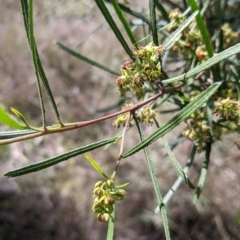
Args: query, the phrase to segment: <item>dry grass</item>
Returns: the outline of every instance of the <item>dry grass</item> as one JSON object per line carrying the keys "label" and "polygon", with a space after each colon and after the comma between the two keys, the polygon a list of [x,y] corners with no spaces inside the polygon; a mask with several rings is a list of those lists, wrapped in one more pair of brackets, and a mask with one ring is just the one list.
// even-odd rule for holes
{"label": "dry grass", "polygon": [[[80,156],[43,171],[13,179],[0,178],[0,239],[30,239],[39,240],[54,239],[63,240],[68,239],[75,240],[84,239],[98,240],[105,239],[106,225],[98,223],[91,211],[93,185],[100,178],[84,159]],[[68,122],[86,120],[103,114],[96,114],[97,110],[112,104],[117,98],[114,82],[114,77],[73,58],[56,47],[54,42],[58,41],[72,47],[98,25],[102,18],[97,10],[87,1],[72,1],[67,4],[69,9],[59,4],[57,9],[51,1],[45,1],[38,4],[35,19],[37,45],[54,95],[64,121]],[[239,194],[240,170],[239,151],[232,142],[233,136],[230,136],[215,145],[210,170],[200,203],[195,208],[192,204],[193,192],[183,185],[176,193],[168,207],[170,219],[170,226],[173,231],[173,239],[240,239],[240,215]],[[21,111],[33,124],[41,125],[41,117],[31,58],[23,26],[19,3],[12,0],[3,2],[0,11],[0,52],[1,56],[0,67],[0,102],[8,109],[11,105]],[[119,183],[130,182],[125,200],[117,205],[116,239],[138,239],[142,240],[155,239],[163,239],[163,230],[159,216],[151,214],[156,204],[149,174],[144,161],[143,153],[138,153],[134,157],[124,160],[119,170]],[[1,162],[0,175],[8,170],[53,156],[97,140],[115,135],[117,131],[111,128],[111,121],[106,122],[72,132],[40,138],[25,142],[17,143],[1,148],[0,157]],[[126,57],[108,27],[105,26],[78,49],[82,53],[117,70]],[[163,194],[170,188],[177,175],[169,159],[162,156],[166,153],[159,147],[160,142],[151,146],[153,159]],[[109,175],[115,166],[119,146],[111,146],[106,152],[102,149],[92,152],[91,156],[99,161]],[[173,151],[183,166],[190,150],[190,142],[180,145]],[[190,173],[190,177],[196,184],[203,158],[201,154]],[[128,132],[126,148],[131,147],[139,141],[134,129]],[[56,121],[48,104],[48,123]],[[182,131],[179,127],[167,138],[171,140]],[[145,134],[149,134],[153,129],[149,128]],[[85,3],[90,5],[85,9]]]}

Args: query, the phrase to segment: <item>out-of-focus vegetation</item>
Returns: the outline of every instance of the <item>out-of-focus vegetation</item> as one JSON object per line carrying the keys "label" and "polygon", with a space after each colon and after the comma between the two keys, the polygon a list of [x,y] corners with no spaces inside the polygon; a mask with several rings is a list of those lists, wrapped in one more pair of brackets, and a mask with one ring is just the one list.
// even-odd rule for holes
{"label": "out-of-focus vegetation", "polygon": [[[88,65],[59,50],[55,45],[55,41],[64,42],[69,46],[76,47],[82,54],[111,66],[114,70],[119,71],[119,66],[128,58],[106,24],[81,45],[82,40],[104,20],[93,1],[46,1],[36,2],[34,19],[36,28],[35,36],[41,58],[61,114],[64,121],[71,122],[92,119],[99,110],[114,103],[118,96],[115,86],[115,77]],[[92,189],[99,176],[81,156],[55,166],[43,171],[13,179],[0,178],[0,239],[84,239],[105,239],[106,226],[97,222],[92,212]],[[239,200],[240,188],[240,170],[239,151],[233,140],[237,136],[230,134],[216,143],[212,153],[212,160],[200,203],[196,206],[192,205],[193,192],[184,185],[180,187],[167,207],[170,227],[174,239],[240,239],[240,204]],[[32,64],[18,1],[11,0],[2,2],[0,10],[0,58],[0,101],[5,108],[16,107],[35,125],[41,125],[41,116]],[[162,224],[158,215],[151,214],[156,204],[151,181],[144,162],[142,152],[122,161],[118,174],[118,180],[122,182],[130,182],[125,200],[117,205],[117,219],[115,239],[162,239],[164,235]],[[42,137],[2,147],[0,154],[0,175],[8,170],[30,163],[39,161],[100,139],[112,136],[114,130],[116,135],[118,131],[111,129],[112,120],[70,132]],[[163,194],[170,188],[177,175],[164,150],[158,142],[150,146],[156,171]],[[107,150],[95,151],[90,154],[100,162],[106,172],[110,174],[114,168],[118,147],[112,147]],[[174,149],[175,157],[184,165],[192,142],[185,142]],[[197,182],[204,154],[200,152],[188,175],[193,181]],[[144,12],[148,7],[148,1],[130,1],[138,10]],[[137,137],[132,129],[128,133],[125,145],[134,146]],[[179,128],[167,135],[167,139],[171,142],[183,130]],[[56,120],[49,104],[47,109],[49,122]],[[165,115],[160,118],[160,123],[170,119],[172,115]],[[169,72],[175,70],[175,63],[167,67]],[[236,18],[230,20],[233,25],[240,20]],[[150,133],[154,130],[150,127],[145,132]],[[161,110],[168,110],[170,104]],[[102,116],[101,112],[96,116]]]}

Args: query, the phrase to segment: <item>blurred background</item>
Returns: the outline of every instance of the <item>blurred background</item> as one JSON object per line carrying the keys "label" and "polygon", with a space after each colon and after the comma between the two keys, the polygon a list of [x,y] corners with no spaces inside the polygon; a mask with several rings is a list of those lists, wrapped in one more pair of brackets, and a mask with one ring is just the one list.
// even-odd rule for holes
{"label": "blurred background", "polygon": [[[43,160],[95,141],[115,136],[119,131],[112,127],[112,119],[89,127],[69,132],[43,137],[0,147],[0,240],[89,240],[100,240],[106,238],[107,224],[99,223],[91,209],[93,200],[92,192],[95,181],[101,180],[101,176],[95,172],[82,155],[44,170],[24,176],[9,179],[2,177],[5,172],[21,166]],[[41,59],[61,115],[64,122],[73,122],[87,120],[108,114],[99,111],[117,102],[119,98],[115,85],[115,76],[93,67],[69,55],[58,48],[55,42],[60,42],[88,57],[107,66],[116,71],[128,58],[114,36],[106,23],[97,31],[91,34],[104,20],[94,1],[78,0],[44,0],[34,2],[35,36]],[[192,204],[194,192],[183,184],[176,192],[167,206],[169,221],[173,239],[240,239],[240,153],[233,140],[235,136],[227,135],[222,142],[217,142],[214,146],[208,174],[200,202],[196,207]],[[19,1],[10,0],[1,2],[0,16],[0,103],[7,109],[14,107],[22,113],[32,125],[41,126],[41,114],[32,62],[23,23]],[[118,184],[129,182],[125,200],[117,204],[116,229],[115,240],[127,239],[154,240],[165,239],[160,214],[154,214],[156,202],[152,184],[142,151],[135,155],[122,160],[117,179]],[[164,196],[178,176],[160,141],[156,141],[150,148],[156,172]],[[109,175],[113,172],[119,151],[119,143],[106,149],[102,148],[89,153]],[[186,141],[174,149],[175,157],[184,167],[193,144]],[[201,152],[188,174],[193,183],[197,183],[204,156]],[[134,128],[127,132],[125,147],[126,151],[139,142],[139,137]],[[133,8],[140,12],[147,13],[148,0],[130,1]],[[47,106],[47,120],[50,125],[56,121],[46,96]],[[173,140],[182,132],[181,126],[166,136],[169,141]],[[161,124],[166,122],[172,115],[159,116]],[[145,134],[149,135],[154,129],[150,127],[145,129]],[[143,33],[137,30],[136,34],[141,38]],[[0,131],[7,130],[5,126],[0,126]],[[180,5],[180,1],[171,1]],[[86,36],[90,37],[84,42]]]}

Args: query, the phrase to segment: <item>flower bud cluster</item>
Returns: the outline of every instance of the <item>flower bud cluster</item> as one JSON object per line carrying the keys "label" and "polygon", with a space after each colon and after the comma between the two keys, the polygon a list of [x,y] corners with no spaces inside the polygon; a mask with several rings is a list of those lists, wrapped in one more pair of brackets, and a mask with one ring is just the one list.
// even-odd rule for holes
{"label": "flower bud cluster", "polygon": [[[128,125],[127,127],[131,127],[132,126],[131,122],[132,118],[133,117],[128,115],[130,115],[130,112],[126,112],[126,113],[121,114],[117,116],[117,119],[113,121],[112,125],[117,128],[119,128],[121,126],[125,126],[128,121]],[[126,102],[123,106],[122,110],[127,109],[132,107],[135,105],[132,103]],[[131,118],[128,120],[129,116]]]}
{"label": "flower bud cluster", "polygon": [[202,62],[206,61],[208,58],[208,54],[206,50],[206,48],[204,44],[200,45],[196,48],[195,54],[198,60]]}
{"label": "flower bud cluster", "polygon": [[[147,106],[135,111],[136,118],[141,122],[143,122],[147,124],[148,126],[153,124],[154,122],[154,117],[156,116],[156,112],[149,106]],[[131,127],[132,125],[131,121],[132,119],[132,115],[131,115],[129,120],[128,120],[130,112],[126,112],[128,113],[125,113],[118,115],[117,119],[113,121],[112,125],[117,128],[118,128],[122,126],[124,127],[128,121],[128,126],[126,127]],[[133,105],[133,103],[126,102],[123,107],[123,109],[131,108]]]}
{"label": "flower bud cluster", "polygon": [[186,17],[181,13],[179,9],[175,9],[171,11],[169,15],[169,19],[171,20],[171,24],[170,25],[167,29],[167,31],[172,32],[174,31],[183,24],[186,19]]}
{"label": "flower bud cluster", "polygon": [[138,112],[137,110],[136,116],[139,121],[142,122],[146,123],[148,126],[153,124],[154,123],[154,119],[156,115],[156,111],[155,111],[149,106],[148,106],[144,108],[139,110]]}
{"label": "flower bud cluster", "polygon": [[[208,60],[208,55],[199,29],[197,26],[196,20],[193,20],[182,32],[180,36],[175,41],[173,48],[173,50],[177,51],[181,51],[184,57],[188,58],[190,52],[195,54],[198,60],[202,62]],[[240,34],[232,29],[228,23],[226,23],[222,26],[223,38],[223,46],[225,49],[233,45],[238,43],[240,40]],[[168,18],[172,21],[167,30],[171,33],[181,26],[186,19],[186,17],[181,13],[179,9],[174,9],[176,10],[171,11]]]}
{"label": "flower bud cluster", "polygon": [[196,112],[192,114],[191,113],[190,118],[186,130],[182,133],[185,137],[193,141],[194,141],[195,144],[199,152],[205,149],[206,143],[210,142],[211,138],[210,132],[210,128],[207,123],[204,117],[204,112]]}
{"label": "flower bud cluster", "polygon": [[[202,39],[201,34],[199,30],[196,26],[196,22],[194,19],[182,32],[180,36],[175,40],[173,48],[174,51],[181,51],[181,53],[185,56],[183,57],[188,57],[189,50],[192,52],[194,52],[197,46],[203,45],[202,43]],[[175,30],[181,26],[186,19],[186,17],[181,13],[179,9],[174,9],[176,10],[171,11],[169,15],[169,17],[171,21],[171,23],[167,29],[170,33],[174,32]]]}
{"label": "flower bud cluster", "polygon": [[131,92],[139,98],[143,97],[145,92],[144,89],[144,82],[148,82],[153,83],[157,81],[161,80],[162,75],[161,66],[159,59],[163,55],[165,50],[163,46],[155,46],[151,41],[147,46],[143,47],[138,47],[140,48],[133,51],[133,56],[136,61],[128,61],[124,63],[121,67],[120,72],[121,70],[121,75],[116,80],[116,84],[122,97],[128,92]]}
{"label": "flower bud cluster", "polygon": [[236,123],[240,124],[240,102],[238,102],[231,100],[228,96],[228,98],[220,100],[216,102],[214,110],[217,116],[224,119],[225,120],[231,121],[235,121]]}
{"label": "flower bud cluster", "polygon": [[123,200],[126,193],[126,191],[122,189],[118,189],[114,184],[114,180],[109,179],[105,181],[98,181],[94,186],[93,195],[95,198],[92,208],[93,212],[97,215],[98,220],[101,222],[108,222],[110,218],[113,211],[113,206],[115,203],[115,201],[119,201]]}
{"label": "flower bud cluster", "polygon": [[222,26],[221,30],[222,28],[223,34],[223,40],[224,44],[223,46],[225,49],[233,45],[238,43],[239,41],[240,43],[240,34],[238,32],[232,31],[234,30],[230,27],[228,23],[226,23]]}

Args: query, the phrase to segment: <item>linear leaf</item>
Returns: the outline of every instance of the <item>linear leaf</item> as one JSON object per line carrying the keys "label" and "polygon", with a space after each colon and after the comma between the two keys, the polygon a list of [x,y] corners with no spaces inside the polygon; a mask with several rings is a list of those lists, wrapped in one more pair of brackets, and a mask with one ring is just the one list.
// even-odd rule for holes
{"label": "linear leaf", "polygon": [[[171,240],[168,222],[167,213],[165,205],[163,202],[163,200],[160,187],[157,179],[155,173],[154,167],[152,162],[150,153],[148,149],[149,148],[144,148],[144,151],[148,166],[149,171],[152,181],[157,199],[158,202],[158,206],[162,216],[165,233],[165,235],[167,240]],[[141,141],[144,141],[144,136],[141,128],[138,121],[134,114],[134,118],[140,137]]]}
{"label": "linear leaf", "polygon": [[166,150],[167,150],[169,156],[173,163],[173,164],[180,176],[191,189],[195,189],[194,185],[191,182],[178,162],[172,152],[166,140],[162,136],[162,140]]}
{"label": "linear leaf", "polygon": [[24,21],[24,23],[26,30],[28,40],[32,55],[33,62],[36,76],[39,96],[41,108],[43,119],[43,124],[45,127],[45,109],[43,101],[42,92],[40,83],[40,79],[41,79],[46,91],[48,95],[53,108],[56,116],[60,124],[62,124],[58,110],[52,93],[46,75],[42,66],[40,58],[38,52],[34,36],[33,12],[33,0],[26,1],[22,0],[20,0],[21,4]]}
{"label": "linear leaf", "polygon": [[18,130],[25,129],[26,127],[26,126],[21,124],[9,115],[9,113],[5,111],[5,110],[1,105],[0,107],[0,121],[1,123],[6,125],[14,129],[20,129]]}
{"label": "linear leaf", "polygon": [[158,39],[158,33],[157,29],[156,16],[155,8],[156,0],[149,0],[149,6],[150,16],[151,28],[153,41],[156,46],[160,45],[159,44]]}
{"label": "linear leaf", "polygon": [[119,5],[117,1],[115,0],[111,0],[111,2],[117,14],[125,29],[125,30],[127,33],[133,45],[135,45],[137,41],[136,40],[134,36],[130,26],[128,22],[123,14]]}
{"label": "linear leaf", "polygon": [[178,35],[187,27],[196,16],[198,13],[198,11],[195,11],[192,15],[188,17],[185,21],[179,28],[175,30],[173,34],[170,35],[164,43],[165,44],[163,44],[166,49],[169,49],[171,45],[175,40]]}
{"label": "linear leaf", "polygon": [[75,44],[74,49],[77,49],[79,47],[88,39],[97,31],[106,23],[106,20],[103,20],[98,26],[87,34],[83,36],[77,44]]}
{"label": "linear leaf", "polygon": [[110,69],[105,66],[100,64],[95,61],[88,58],[80,54],[64,45],[58,42],[55,44],[61,49],[65,51],[71,55],[82,60],[83,61],[84,61],[93,66],[97,67],[101,69],[117,76],[121,75],[119,74],[121,73],[118,73]]}
{"label": "linear leaf", "polygon": [[108,10],[103,0],[95,0],[95,1],[103,15],[106,20],[114,33],[118,39],[124,49],[131,59],[133,60],[133,57],[132,52],[117,26]]}
{"label": "linear leaf", "polygon": [[109,179],[106,174],[105,174],[103,170],[95,160],[88,155],[86,154],[84,155],[85,157],[94,168],[97,172],[101,174],[105,179]]}
{"label": "linear leaf", "polygon": [[178,81],[183,80],[197,74],[202,71],[208,68],[209,68],[219,62],[240,52],[240,42],[232,47],[229,48],[215,55],[211,58],[194,68],[189,71],[186,73],[170,79],[164,80],[161,82],[165,84],[170,83],[172,83]]}
{"label": "linear leaf", "polygon": [[193,203],[196,204],[198,203],[203,187],[206,179],[208,168],[210,160],[211,147],[211,143],[207,143],[206,148],[205,155],[205,159],[202,165],[202,167],[198,183],[196,191],[194,197]]}
{"label": "linear leaf", "polygon": [[4,174],[4,176],[9,177],[14,177],[26,174],[33,172],[39,171],[41,170],[49,167],[76,156],[103,146],[110,143],[115,141],[116,137],[108,139],[107,139],[97,142],[78,148],[65,153],[36,163],[30,164],[25,166],[8,172]]}
{"label": "linear leaf", "polygon": [[[168,154],[173,163],[173,164],[180,176],[191,189],[195,189],[194,185],[191,182],[178,162],[174,156],[172,152],[172,150],[169,145],[167,141],[166,141],[164,137],[161,138],[161,139]],[[160,127],[156,119],[154,117],[154,121],[157,127],[160,128]]]}
{"label": "linear leaf", "polygon": [[183,121],[188,118],[189,114],[190,115],[205,103],[213,93],[217,90],[221,83],[215,83],[207,89],[196,97],[196,98],[185,107],[169,121],[143,141],[127,152],[122,155],[123,158],[130,156],[135,153],[147,146],[158,139],[163,136],[177,126]]}
{"label": "linear leaf", "polygon": [[[208,53],[209,58],[213,56],[213,51],[211,39],[210,37],[207,29],[203,19],[200,13],[198,13],[196,17],[196,20],[197,24],[202,36],[202,39],[206,47],[206,49]],[[194,0],[187,0],[193,12],[194,11],[199,11],[199,8],[197,2]]]}
{"label": "linear leaf", "polygon": [[155,3],[157,8],[161,13],[162,17],[165,21],[169,22],[169,17],[167,12],[161,3],[157,0],[156,1]]}
{"label": "linear leaf", "polygon": [[24,114],[22,114],[16,109],[12,107],[10,107],[11,111],[20,119],[23,121],[21,122],[24,122],[26,126],[26,127],[30,128],[30,126],[23,115]]}
{"label": "linear leaf", "polygon": [[35,133],[38,131],[30,130],[31,129],[26,129],[26,130],[10,131],[8,131],[0,132],[0,140],[5,139],[9,139],[18,137],[31,134]]}
{"label": "linear leaf", "polygon": [[28,2],[29,1],[20,0],[21,4],[22,11],[24,22],[26,32],[30,48],[32,56],[32,59],[34,67],[36,77],[38,92],[40,104],[41,108],[43,125],[45,126],[46,122],[45,112],[45,108],[42,95],[42,91],[40,81],[40,79],[37,66],[36,51],[36,47],[33,32],[33,17],[32,0]]}
{"label": "linear leaf", "polygon": [[[183,180],[181,176],[179,176],[172,186],[166,194],[163,199],[164,204],[167,204],[175,192],[176,192]],[[184,168],[184,172],[187,173],[189,169],[192,164],[196,153],[197,147],[194,145],[190,154],[190,156]],[[155,213],[158,213],[159,211],[158,205],[155,209]]]}
{"label": "linear leaf", "polygon": [[[122,10],[123,11],[131,15],[141,19],[143,21],[149,25],[150,25],[150,21],[143,15],[142,14],[131,9],[120,3],[118,3],[119,6]],[[111,3],[111,0],[105,0],[105,2]]]}

